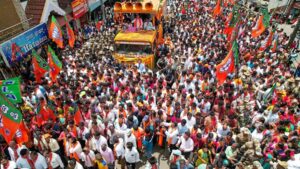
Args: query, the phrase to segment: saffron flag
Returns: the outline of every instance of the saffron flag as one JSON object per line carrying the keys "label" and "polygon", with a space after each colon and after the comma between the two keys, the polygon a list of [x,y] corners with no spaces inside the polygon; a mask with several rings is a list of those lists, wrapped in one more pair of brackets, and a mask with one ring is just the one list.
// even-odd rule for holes
{"label": "saffron flag", "polygon": [[49,45],[48,47],[48,60],[50,69],[50,73],[49,74],[52,81],[52,82],[56,82],[57,78],[57,76],[60,72],[60,71],[62,68],[62,64],[60,60],[58,58],[53,50]]}
{"label": "saffron flag", "polygon": [[267,103],[268,99],[272,96],[273,96],[274,93],[276,88],[276,83],[274,83],[271,88],[272,89],[268,89],[270,90],[264,95],[263,100],[265,104]]}
{"label": "saffron flag", "polygon": [[84,120],[83,119],[83,118],[80,110],[77,104],[75,104],[74,113],[74,120],[76,125],[77,125]]}
{"label": "saffron flag", "polygon": [[262,11],[262,15],[259,18],[254,29],[252,30],[252,34],[251,32],[253,38],[255,38],[259,36],[269,27],[270,21],[270,15],[268,11],[268,9],[264,8],[260,11]]}
{"label": "saffron flag", "polygon": [[21,58],[23,54],[23,53],[21,49],[16,43],[12,43],[11,46],[11,53],[12,57],[11,55],[11,61],[16,61],[18,57],[18,53],[19,54]]}
{"label": "saffron flag", "polygon": [[59,48],[63,48],[63,40],[62,31],[57,21],[53,15],[52,17],[48,33],[49,34],[49,38],[56,43]]}
{"label": "saffron flag", "polygon": [[28,136],[27,130],[25,126],[24,121],[22,121],[20,125],[18,130],[17,131],[15,135],[16,136],[16,140],[18,144],[22,144],[28,142],[29,138],[28,140],[29,137]]}
{"label": "saffron flag", "polygon": [[235,63],[238,58],[238,47],[237,43],[233,43],[231,50],[229,52],[222,62],[216,66],[216,77],[219,83],[222,84],[223,84],[226,79],[228,74],[231,73],[233,73],[235,69]]}
{"label": "saffron flag", "polygon": [[22,115],[20,111],[7,99],[4,95],[0,94],[0,133],[8,143],[13,140],[15,134],[19,128],[20,125],[22,120]]}
{"label": "saffron flag", "polygon": [[55,120],[56,118],[52,105],[48,105],[44,100],[40,101],[39,102],[36,109],[36,121],[39,127],[40,126],[46,121],[49,119]]}
{"label": "saffron flag", "polygon": [[73,30],[69,24],[69,23],[66,17],[65,16],[66,23],[67,33],[69,41],[69,45],[72,49],[74,47],[75,41],[75,35]]}
{"label": "saffron flag", "polygon": [[41,79],[45,74],[45,73],[49,71],[49,66],[47,62],[37,54],[35,50],[33,48],[32,55],[33,56],[32,61],[33,69],[35,77],[37,83],[41,83]]}
{"label": "saffron flag", "polygon": [[23,102],[22,101],[21,93],[20,82],[20,77],[17,77],[6,80],[0,81],[0,93],[4,95],[10,102],[14,104]]}
{"label": "saffron flag", "polygon": [[259,51],[264,51],[270,46],[271,46],[273,38],[274,32],[274,30],[272,30],[266,38],[262,43],[262,44],[259,49]]}
{"label": "saffron flag", "polygon": [[215,7],[213,11],[213,16],[217,16],[221,14],[222,8],[221,6],[222,0],[217,0],[216,6]]}

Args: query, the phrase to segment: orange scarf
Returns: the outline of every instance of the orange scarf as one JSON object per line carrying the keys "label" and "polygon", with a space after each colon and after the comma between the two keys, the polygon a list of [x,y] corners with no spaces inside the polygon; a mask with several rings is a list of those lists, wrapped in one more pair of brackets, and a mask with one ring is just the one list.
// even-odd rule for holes
{"label": "orange scarf", "polygon": [[159,136],[158,140],[158,144],[159,146],[163,146],[163,142],[164,134],[162,129],[161,128],[159,134],[158,138]]}
{"label": "orange scarf", "polygon": [[[70,154],[70,158],[75,158],[77,162],[78,161],[79,163],[79,157],[77,153],[75,152],[71,153]],[[78,142],[74,143],[76,144],[71,144],[70,147],[73,148],[77,146]]]}

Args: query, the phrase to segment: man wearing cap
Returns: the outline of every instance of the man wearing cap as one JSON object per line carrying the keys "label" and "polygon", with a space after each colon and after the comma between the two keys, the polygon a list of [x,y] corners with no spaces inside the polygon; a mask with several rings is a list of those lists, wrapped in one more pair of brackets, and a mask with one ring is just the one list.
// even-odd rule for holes
{"label": "man wearing cap", "polygon": [[56,139],[52,138],[53,137],[49,134],[45,134],[45,136],[44,134],[42,138],[41,142],[42,140],[42,144],[44,148],[44,149],[48,149],[52,151],[53,152],[60,154],[59,151],[60,151],[60,147]]}

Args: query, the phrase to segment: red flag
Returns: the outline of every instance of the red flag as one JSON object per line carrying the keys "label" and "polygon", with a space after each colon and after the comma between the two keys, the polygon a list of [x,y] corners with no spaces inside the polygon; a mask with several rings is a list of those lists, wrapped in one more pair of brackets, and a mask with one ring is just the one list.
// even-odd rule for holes
{"label": "red flag", "polygon": [[69,24],[69,23],[66,18],[65,16],[66,24],[67,31],[69,42],[70,47],[73,48],[74,47],[75,39],[75,35],[73,30]]}
{"label": "red flag", "polygon": [[29,138],[28,135],[27,130],[23,121],[22,121],[19,127],[19,128],[16,133],[16,140],[18,144],[20,144],[28,142]]}
{"label": "red flag", "polygon": [[219,83],[222,84],[223,84],[226,79],[228,74],[234,72],[235,67],[234,60],[234,56],[233,49],[231,49],[228,54],[221,63],[216,66],[216,78],[217,78]]}
{"label": "red flag", "polygon": [[222,11],[221,6],[221,0],[218,0],[215,7],[213,11],[213,16],[217,16],[221,14],[221,9]]}

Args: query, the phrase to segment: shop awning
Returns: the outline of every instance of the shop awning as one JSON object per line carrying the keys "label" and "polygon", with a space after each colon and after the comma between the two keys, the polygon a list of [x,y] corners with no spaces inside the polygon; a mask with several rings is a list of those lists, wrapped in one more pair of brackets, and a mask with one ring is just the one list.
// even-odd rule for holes
{"label": "shop awning", "polygon": [[[66,25],[66,21],[64,16],[58,16],[57,18],[56,16],[57,22],[58,22],[60,26],[65,26]],[[73,19],[73,17],[69,14],[67,14],[66,17],[68,22],[72,21]]]}

